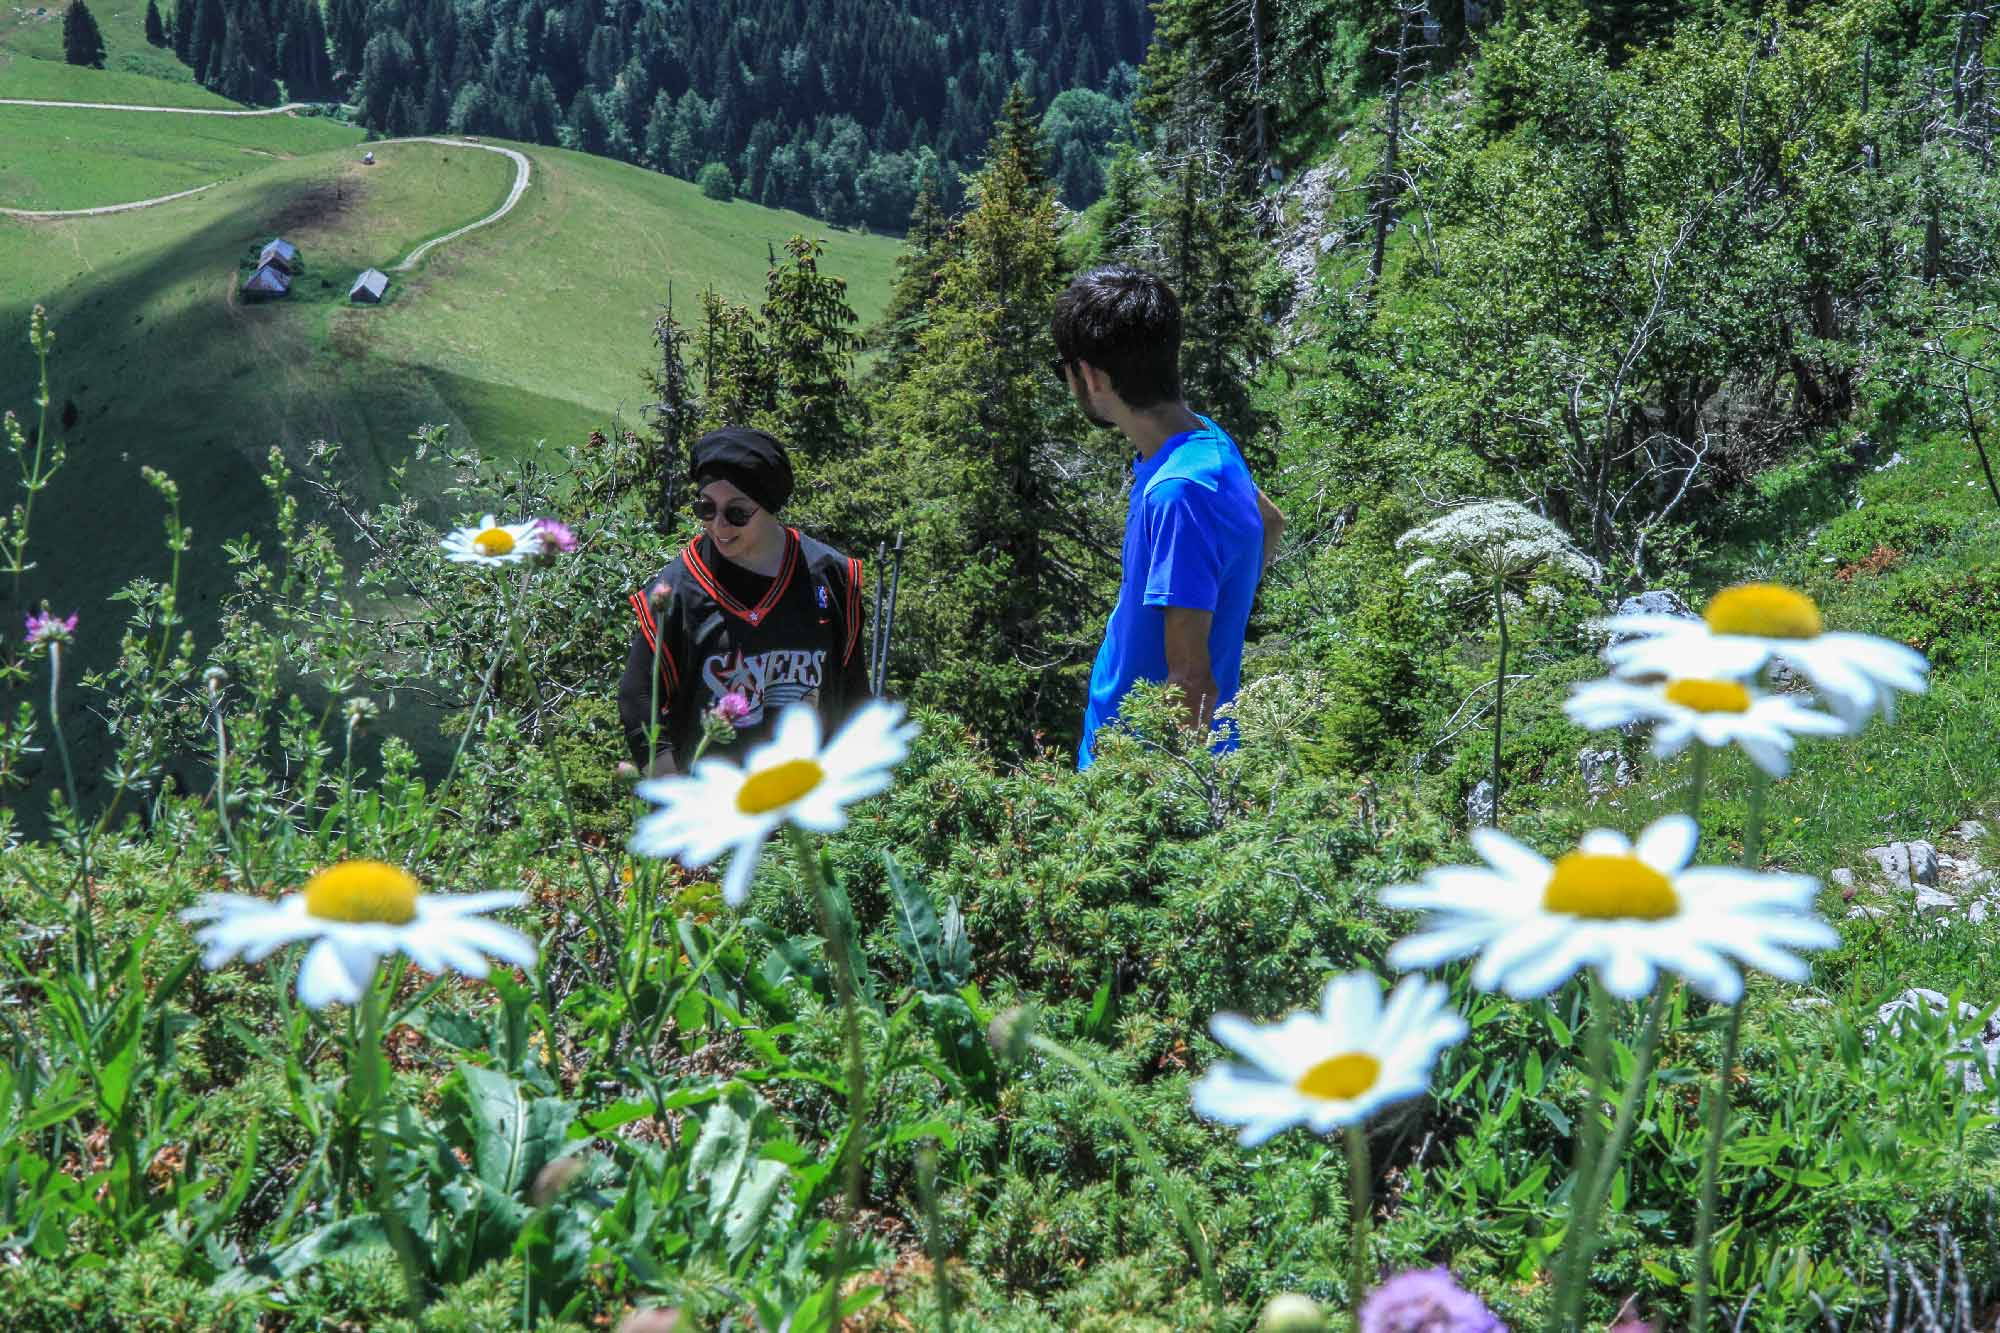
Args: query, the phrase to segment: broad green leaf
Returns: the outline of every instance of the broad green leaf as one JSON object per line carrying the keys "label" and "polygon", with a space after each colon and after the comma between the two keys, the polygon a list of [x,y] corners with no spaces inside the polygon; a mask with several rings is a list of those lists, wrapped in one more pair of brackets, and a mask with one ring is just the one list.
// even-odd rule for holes
{"label": "broad green leaf", "polygon": [[906,879],[893,857],[885,851],[883,855],[894,915],[898,947],[912,967],[912,983],[927,994],[950,990],[941,974],[940,959],[942,935],[935,909],[924,889]]}
{"label": "broad green leaf", "polygon": [[563,1152],[577,1108],[561,1099],[529,1097],[522,1085],[501,1072],[463,1063],[458,1068],[463,1088],[464,1123],[470,1141],[475,1170],[484,1184],[507,1195],[520,1194],[545,1164]]}

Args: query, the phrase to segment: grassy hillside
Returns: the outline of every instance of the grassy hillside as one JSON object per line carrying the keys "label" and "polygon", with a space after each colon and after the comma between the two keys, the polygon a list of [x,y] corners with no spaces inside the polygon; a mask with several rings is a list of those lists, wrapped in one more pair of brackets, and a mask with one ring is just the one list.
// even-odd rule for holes
{"label": "grassy hillside", "polygon": [[0,140],[9,146],[0,164],[0,207],[45,210],[80,209],[156,197],[251,174],[273,162],[349,146],[363,137],[359,129],[324,119],[288,115],[250,118],[128,113],[109,110],[0,106]]}
{"label": "grassy hillside", "polygon": [[144,4],[126,0],[113,0],[91,11],[102,31],[106,47],[105,68],[98,70],[70,66],[64,63],[61,32],[64,4],[8,6],[0,10],[0,98],[117,102],[142,105],[226,108],[235,105],[195,84],[191,71],[177,61],[170,50],[152,47],[144,38]]}

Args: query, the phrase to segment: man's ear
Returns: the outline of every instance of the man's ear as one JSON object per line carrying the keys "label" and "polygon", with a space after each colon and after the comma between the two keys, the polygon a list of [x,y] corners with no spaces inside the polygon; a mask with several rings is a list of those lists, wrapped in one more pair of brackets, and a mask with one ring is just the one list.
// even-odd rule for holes
{"label": "man's ear", "polygon": [[1087,393],[1094,398],[1103,395],[1116,396],[1109,375],[1102,369],[1085,360],[1079,358],[1075,363],[1076,371]]}

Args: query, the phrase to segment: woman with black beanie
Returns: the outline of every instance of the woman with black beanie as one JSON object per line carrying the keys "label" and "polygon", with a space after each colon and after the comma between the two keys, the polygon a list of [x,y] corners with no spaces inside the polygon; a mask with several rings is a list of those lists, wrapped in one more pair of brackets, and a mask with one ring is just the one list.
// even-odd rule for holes
{"label": "woman with black beanie", "polygon": [[733,425],[703,435],[692,448],[693,513],[704,526],[702,535],[630,598],[638,622],[619,689],[620,715],[633,763],[648,777],[676,773],[691,760],[711,714],[732,724],[732,757],[770,735],[778,713],[799,700],[817,708],[824,736],[868,696],[867,665],[860,651],[862,564],[782,523],[778,516],[795,486],[785,447],[765,432]]}

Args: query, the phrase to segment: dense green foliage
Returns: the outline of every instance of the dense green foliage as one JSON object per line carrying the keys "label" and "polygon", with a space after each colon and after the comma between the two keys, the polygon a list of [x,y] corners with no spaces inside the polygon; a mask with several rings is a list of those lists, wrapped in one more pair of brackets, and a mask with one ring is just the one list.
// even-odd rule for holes
{"label": "dense green foliage", "polygon": [[63,42],[65,58],[68,64],[98,68],[103,68],[105,57],[105,46],[101,32],[94,17],[82,0],[75,0],[65,9],[63,23]]}
{"label": "dense green foliage", "polygon": [[340,94],[358,103],[361,123],[389,135],[449,132],[493,134],[613,156],[693,180],[711,163],[727,168],[743,198],[845,224],[900,231],[926,185],[954,205],[1012,86],[1020,82],[1037,108],[1047,110],[1053,167],[1065,201],[1078,208],[1098,197],[1108,146],[1124,125],[1136,66],[1151,34],[1150,15],[1141,0],[1083,4],[1065,0],[963,6],[916,0],[893,5],[749,2],[547,6],[511,1],[473,11],[446,0],[343,0],[275,6],[267,0],[180,0],[175,47],[205,84],[241,101],[269,102],[280,79],[293,100]]}
{"label": "dense green foliage", "polygon": [[[1106,201],[1071,224],[1027,88],[1008,98],[962,204],[925,193],[865,375],[849,293],[812,240],[772,252],[762,302],[686,301],[657,320],[645,423],[570,446],[553,469],[454,453],[431,431],[386,499],[355,494],[325,450],[307,467],[267,464],[270,536],[230,543],[237,580],[214,632],[193,633],[174,578],[188,538],[164,477],[169,556],[141,565],[114,663],[73,681],[53,653],[5,651],[0,778],[60,759],[55,728],[104,727],[114,757],[0,868],[6,971],[0,1074],[0,1300],[34,1327],[105,1309],[160,1324],[248,1327],[261,1315],[386,1327],[415,1295],[427,1327],[596,1326],[648,1301],[673,1301],[703,1326],[825,1327],[843,1294],[871,1328],[1247,1329],[1269,1296],[1301,1290],[1348,1319],[1359,1298],[1342,1263],[1352,1181],[1338,1144],[1295,1130],[1248,1151],[1189,1111],[1190,1083],[1225,1055],[1206,1025],[1225,1009],[1265,1020],[1309,1004],[1327,974],[1383,964],[1407,925],[1378,892],[1471,859],[1465,799],[1496,759],[1488,719],[1505,615],[1505,830],[1552,857],[1595,827],[1633,832],[1689,801],[1693,765],[1564,716],[1570,686],[1603,674],[1596,620],[1628,593],[1775,580],[1812,597],[1831,626],[1909,643],[1935,665],[1930,690],[1851,739],[1807,741],[1764,803],[1737,753],[1703,768],[1702,857],[1855,881],[1819,904],[1843,935],[1800,986],[1753,976],[1728,1079],[1737,1121],[1725,1144],[1707,1129],[1703,1090],[1731,1040],[1731,1011],[1673,990],[1647,1070],[1637,1005],[1588,1007],[1580,985],[1516,1004],[1439,969],[1470,1029],[1420,1095],[1369,1125],[1376,1270],[1446,1264],[1515,1328],[1549,1322],[1584,1149],[1608,1119],[1591,1048],[1634,1085],[1629,1147],[1611,1172],[1584,1327],[1632,1307],[1668,1328],[1689,1326],[1704,1160],[1717,1148],[1716,1328],[1972,1328],[2000,1286],[2000,1124],[1943,1019],[1885,1024],[1877,1007],[1918,985],[1987,1011],[2000,997],[1995,917],[1932,911],[1865,861],[1875,843],[1929,837],[1969,878],[2000,822],[2000,512],[1982,464],[1995,406],[1988,311],[1999,296],[1984,19],[1856,2],[1750,19],[1725,7],[1461,8],[1426,34],[1420,9],[1172,0]],[[901,533],[906,554],[888,680],[924,728],[893,783],[812,859],[769,849],[744,907],[725,909],[707,871],[633,860],[610,689],[631,625],[623,596],[688,535],[676,469],[694,432],[737,419],[793,441],[802,525],[862,556]],[[1136,257],[1184,285],[1190,400],[1239,432],[1291,526],[1254,618],[1235,754],[1211,755],[1155,691],[1135,697],[1089,773],[1071,771],[1082,674],[1113,584],[1123,444],[1088,432],[1046,365],[1049,305],[1078,265]],[[293,956],[205,971],[172,913],[215,886],[287,892],[320,865],[363,854],[398,862],[436,889],[521,888],[540,965],[429,989],[397,973],[387,1038],[292,1002]],[[1412,576],[1399,537],[1477,498],[1526,504],[1603,562],[1606,578],[1470,589]],[[560,516],[584,540],[553,566],[476,570],[439,562],[425,490],[468,512]],[[1266,190],[1266,165],[1331,177],[1299,255],[1270,256],[1307,201]],[[436,701],[464,766],[421,764]],[[1341,70],[1309,72],[1270,51],[1340,55]],[[98,607],[78,635],[119,634]]]}

